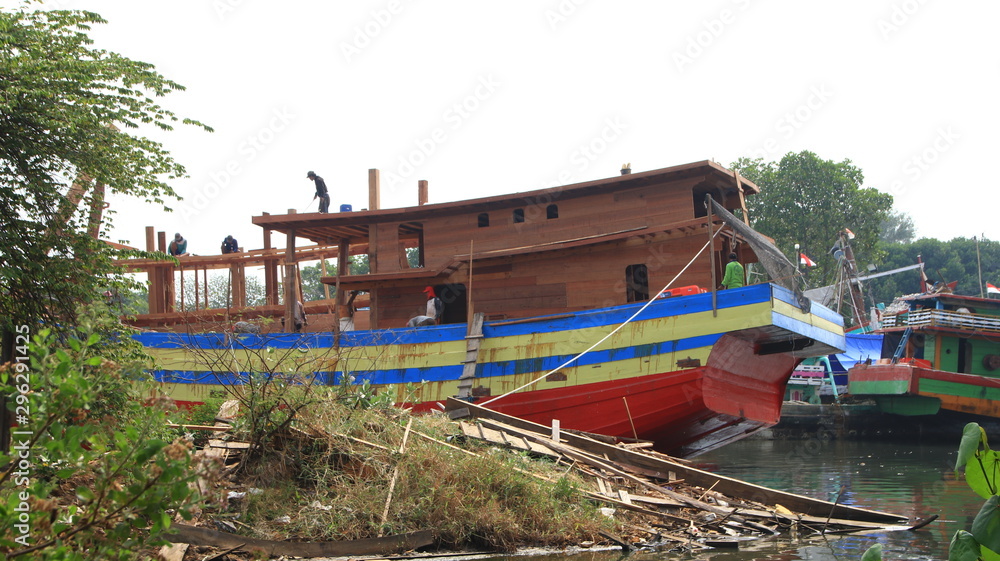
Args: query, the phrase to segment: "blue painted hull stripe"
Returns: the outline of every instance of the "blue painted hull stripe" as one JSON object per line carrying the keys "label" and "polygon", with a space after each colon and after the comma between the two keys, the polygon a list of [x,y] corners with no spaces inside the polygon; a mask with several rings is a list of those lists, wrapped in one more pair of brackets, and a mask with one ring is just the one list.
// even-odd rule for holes
{"label": "blue painted hull stripe", "polygon": [[[676,352],[682,352],[714,345],[722,334],[714,334],[680,340],[597,351],[591,351],[570,365],[570,367],[597,365]],[[435,367],[379,370],[374,372],[352,372],[356,383],[366,381],[379,384],[396,384],[451,381],[457,380],[464,368],[461,364]],[[530,359],[477,364],[476,377],[480,379],[518,374],[550,371],[576,355],[557,355]],[[206,371],[189,371],[162,370],[152,372],[158,382],[193,383],[218,385],[240,383],[229,373],[214,373]],[[334,379],[324,381],[325,384],[337,384],[343,372],[329,373]]]}
{"label": "blue painted hull stripe", "polygon": [[[151,332],[139,334],[133,337],[147,347],[164,349],[190,347],[205,349],[221,349],[232,348],[231,338],[238,338],[242,345],[253,347],[295,348],[304,346],[310,348],[330,348],[334,346],[333,334],[327,333],[248,335],[229,335],[222,333],[194,334],[160,333]],[[595,327],[615,327],[630,318],[644,303],[637,303],[612,308],[576,313],[569,317],[551,316],[551,319],[540,318],[535,321],[504,325],[484,324],[484,337],[492,338],[564,331],[574,331]],[[465,324],[417,328],[343,332],[340,347],[358,347],[397,344],[422,344],[465,340]],[[656,319],[678,317],[712,310],[711,293],[657,300],[634,321],[639,322]],[[770,301],[772,286],[763,284],[738,289],[719,291],[717,309],[735,308]]]}

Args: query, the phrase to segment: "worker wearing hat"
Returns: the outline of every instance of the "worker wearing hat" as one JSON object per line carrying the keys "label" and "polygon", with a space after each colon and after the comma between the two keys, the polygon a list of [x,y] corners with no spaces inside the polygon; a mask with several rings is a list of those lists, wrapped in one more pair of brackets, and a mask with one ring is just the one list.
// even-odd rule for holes
{"label": "worker wearing hat", "polygon": [[328,213],[330,202],[330,198],[327,187],[322,177],[318,176],[312,171],[307,172],[307,178],[313,180],[315,184],[316,192],[314,196],[314,201],[317,197],[320,199],[319,208],[319,213]]}
{"label": "worker wearing hat", "polygon": [[441,323],[444,305],[440,298],[437,298],[433,287],[427,286],[423,291],[427,297],[426,315],[431,318],[434,318],[435,322],[439,324]]}

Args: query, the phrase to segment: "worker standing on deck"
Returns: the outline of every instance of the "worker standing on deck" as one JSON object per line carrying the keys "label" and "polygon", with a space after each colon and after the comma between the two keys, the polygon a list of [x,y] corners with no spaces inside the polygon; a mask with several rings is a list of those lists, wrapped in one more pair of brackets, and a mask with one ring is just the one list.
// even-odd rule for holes
{"label": "worker standing on deck", "polygon": [[315,182],[316,192],[314,196],[314,201],[317,197],[320,199],[319,208],[319,213],[327,213],[330,205],[330,198],[327,187],[323,178],[317,175],[312,171],[307,172],[307,178],[311,179]]}
{"label": "worker standing on deck", "polygon": [[426,316],[434,319],[435,323],[440,325],[444,309],[443,301],[435,295],[434,287],[428,286],[424,289],[424,293],[427,295]]}
{"label": "worker standing on deck", "polygon": [[726,266],[720,289],[728,289],[744,287],[744,267],[738,262],[738,257],[736,253],[730,253],[729,258],[729,262]]}

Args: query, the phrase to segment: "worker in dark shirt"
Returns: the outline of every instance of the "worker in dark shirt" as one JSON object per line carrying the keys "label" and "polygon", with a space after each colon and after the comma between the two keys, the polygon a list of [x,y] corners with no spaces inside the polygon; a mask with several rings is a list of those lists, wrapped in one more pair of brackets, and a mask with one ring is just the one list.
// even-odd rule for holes
{"label": "worker in dark shirt", "polygon": [[315,182],[316,192],[314,196],[314,201],[317,197],[320,199],[319,208],[319,213],[327,213],[329,209],[330,199],[327,187],[323,179],[312,171],[307,172],[307,178],[311,179]]}
{"label": "worker in dark shirt", "polygon": [[238,242],[234,239],[232,235],[228,235],[222,243],[221,249],[223,254],[235,253],[239,252]]}

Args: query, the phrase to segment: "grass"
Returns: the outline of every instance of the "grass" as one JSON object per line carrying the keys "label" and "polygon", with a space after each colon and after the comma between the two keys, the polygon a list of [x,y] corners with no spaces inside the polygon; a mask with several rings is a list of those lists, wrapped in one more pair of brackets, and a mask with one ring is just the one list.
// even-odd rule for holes
{"label": "grass", "polygon": [[406,411],[390,407],[359,409],[345,406],[342,400],[328,399],[301,411],[295,422],[296,431],[276,437],[266,455],[242,473],[240,484],[261,490],[229,506],[256,537],[268,539],[348,540],[434,529],[440,545],[448,549],[484,549],[509,552],[523,546],[565,546],[587,541],[600,541],[599,531],[617,531],[616,523],[601,514],[596,506],[576,492],[580,482],[550,461],[535,460],[523,455],[470,441],[462,444],[467,453],[442,444],[454,431],[454,425],[441,415],[414,416],[403,454],[398,452],[411,417]]}

